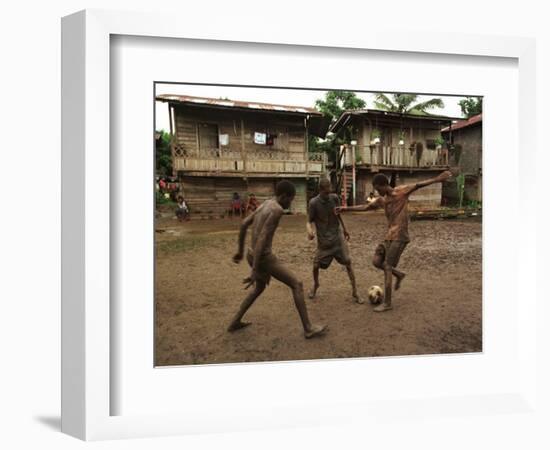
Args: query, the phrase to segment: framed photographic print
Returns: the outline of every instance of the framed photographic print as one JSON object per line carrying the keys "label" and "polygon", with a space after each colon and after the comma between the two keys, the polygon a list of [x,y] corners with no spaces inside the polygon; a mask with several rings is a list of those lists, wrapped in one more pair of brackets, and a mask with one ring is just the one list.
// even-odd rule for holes
{"label": "framed photographic print", "polygon": [[534,216],[520,214],[533,200],[520,201],[532,188],[533,159],[520,154],[519,137],[523,148],[534,148],[534,42],[520,38],[355,30],[331,37],[294,30],[281,37],[275,28],[221,26],[214,31],[161,14],[84,11],[62,19],[63,75],[63,248],[62,431],[85,440],[336,424],[391,423],[411,417],[422,418],[489,416],[500,413],[535,414],[536,339],[535,286],[521,284],[529,269],[517,261],[535,259]]}
{"label": "framed photographic print", "polygon": [[[155,201],[155,366],[237,362],[282,361],[353,357],[482,352],[482,208],[482,96],[428,96],[406,93],[373,93],[350,91],[159,83],[155,85],[156,116]],[[392,293],[408,300],[387,320],[375,313],[393,310]],[[253,329],[245,318],[255,301],[264,303]],[[266,232],[262,221],[281,211],[276,226]],[[245,258],[255,274],[232,267]],[[392,274],[386,287],[384,265],[390,261]],[[276,191],[286,186],[291,192],[289,199]],[[242,279],[250,279],[248,292],[242,292]],[[303,340],[328,335],[314,344]],[[413,293],[429,278],[420,296]],[[329,333],[330,322],[340,329]],[[358,214],[368,209],[381,214]],[[413,269],[407,275],[398,266]],[[407,214],[416,222],[410,228]],[[237,243],[242,232],[242,249]]]}

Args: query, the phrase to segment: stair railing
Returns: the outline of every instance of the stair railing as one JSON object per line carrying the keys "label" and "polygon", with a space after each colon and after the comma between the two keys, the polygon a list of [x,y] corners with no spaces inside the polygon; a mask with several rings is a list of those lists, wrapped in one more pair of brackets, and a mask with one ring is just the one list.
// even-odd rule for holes
{"label": "stair railing", "polygon": [[337,151],[337,155],[335,168],[336,170],[336,191],[339,195],[342,194],[342,204],[345,205],[347,200],[346,197],[347,193],[343,193],[342,190],[345,184],[345,158],[346,146],[342,144]]}

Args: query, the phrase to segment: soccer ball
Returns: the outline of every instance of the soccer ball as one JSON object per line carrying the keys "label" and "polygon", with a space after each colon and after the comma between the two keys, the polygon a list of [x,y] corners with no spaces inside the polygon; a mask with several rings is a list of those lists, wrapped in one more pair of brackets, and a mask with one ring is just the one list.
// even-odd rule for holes
{"label": "soccer ball", "polygon": [[368,290],[368,298],[371,304],[374,305],[378,305],[382,302],[384,298],[384,294],[382,288],[376,285],[372,285]]}

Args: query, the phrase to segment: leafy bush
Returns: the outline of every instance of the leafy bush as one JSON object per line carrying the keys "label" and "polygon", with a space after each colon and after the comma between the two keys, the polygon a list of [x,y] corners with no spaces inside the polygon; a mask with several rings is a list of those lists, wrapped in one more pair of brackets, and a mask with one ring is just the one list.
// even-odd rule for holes
{"label": "leafy bush", "polygon": [[171,143],[171,137],[169,133],[164,130],[160,130],[156,132],[160,134],[160,138],[157,142],[156,147],[155,157],[156,163],[156,172],[162,174],[167,175],[172,173],[172,166]]}
{"label": "leafy bush", "polygon": [[175,207],[176,203],[171,199],[165,197],[163,192],[159,191],[157,191],[155,200],[157,205],[174,205]]}
{"label": "leafy bush", "polygon": [[436,147],[437,146],[443,146],[445,143],[445,141],[443,137],[442,136],[438,136],[435,140]]}

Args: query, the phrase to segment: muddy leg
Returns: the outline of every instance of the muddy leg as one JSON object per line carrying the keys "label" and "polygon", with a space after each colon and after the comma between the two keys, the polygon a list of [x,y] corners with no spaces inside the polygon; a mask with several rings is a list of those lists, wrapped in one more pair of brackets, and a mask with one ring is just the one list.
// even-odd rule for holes
{"label": "muddy leg", "polygon": [[291,288],[294,302],[302,323],[305,337],[310,338],[318,336],[324,333],[327,329],[326,325],[321,326],[311,324],[304,299],[303,283],[297,279],[295,277],[290,271],[280,264],[272,264],[270,268],[270,272],[273,277]]}
{"label": "muddy leg", "polygon": [[392,273],[396,278],[395,285],[395,289],[396,291],[399,290],[401,283],[402,282],[406,275],[405,273],[400,271],[395,268],[392,268]]}
{"label": "muddy leg", "polygon": [[229,326],[227,330],[230,332],[232,332],[250,325],[250,323],[241,321],[244,315],[254,302],[261,294],[265,290],[266,284],[262,281],[258,280],[256,282],[254,290],[245,298],[240,307],[237,313],[234,317]]}
{"label": "muddy leg", "polygon": [[311,299],[315,298],[317,290],[318,289],[320,285],[319,280],[319,272],[320,268],[318,263],[314,263],[313,270],[313,277],[314,283],[312,288],[308,295],[309,298]]}
{"label": "muddy leg", "polygon": [[[396,277],[395,288],[396,292],[400,287],[401,283],[405,277],[407,275],[392,266],[392,274]],[[372,263],[377,269],[384,270],[384,255],[375,254]]]}
{"label": "muddy leg", "polygon": [[383,245],[378,245],[375,251],[372,262],[373,266],[378,269],[383,270],[384,266],[385,256],[385,249]]}
{"label": "muddy leg", "polygon": [[381,312],[386,311],[392,309],[392,280],[393,282],[392,276],[392,272],[393,268],[388,264],[384,264],[385,289],[384,290],[384,299],[381,304],[374,308],[374,311]]}
{"label": "muddy leg", "polygon": [[364,300],[360,298],[357,292],[356,281],[353,269],[351,263],[350,263],[345,266],[349,277],[352,289],[352,296],[355,301],[360,304],[364,304]]}

